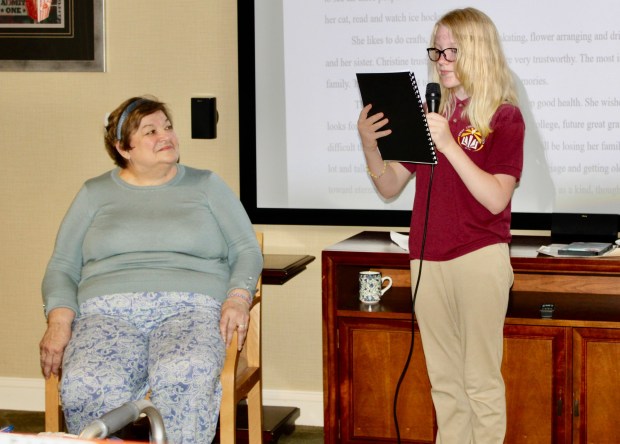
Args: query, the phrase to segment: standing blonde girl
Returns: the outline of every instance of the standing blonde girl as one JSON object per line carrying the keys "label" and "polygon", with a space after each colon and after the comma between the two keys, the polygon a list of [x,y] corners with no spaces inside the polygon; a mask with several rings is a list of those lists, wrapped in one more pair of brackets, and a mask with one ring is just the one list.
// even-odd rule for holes
{"label": "standing blonde girl", "polygon": [[496,28],[488,16],[473,7],[449,11],[435,24],[430,41],[433,46],[427,50],[431,65],[431,80],[440,83],[442,96],[439,112],[427,114],[429,128],[438,152],[438,163],[435,167],[383,161],[377,140],[392,133],[385,127],[391,117],[379,112],[369,117],[371,103],[360,112],[358,128],[370,174],[378,192],[385,198],[395,197],[413,176],[417,179],[409,242],[412,282],[417,282],[425,216],[428,210],[428,230],[425,242],[424,265],[415,304],[416,317],[421,333],[438,425],[437,443],[503,443],[506,427],[505,387],[500,370],[503,350],[503,327],[513,275],[509,255],[511,204],[512,194],[521,176],[525,125],[517,104],[516,93]]}

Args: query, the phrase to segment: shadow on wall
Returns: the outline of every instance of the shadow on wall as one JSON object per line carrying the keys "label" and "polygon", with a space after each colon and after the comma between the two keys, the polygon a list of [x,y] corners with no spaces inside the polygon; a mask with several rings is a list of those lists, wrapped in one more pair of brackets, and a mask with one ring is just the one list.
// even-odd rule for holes
{"label": "shadow on wall", "polygon": [[518,96],[520,108],[525,121],[524,160],[522,176],[512,200],[512,208],[520,212],[524,208],[532,209],[527,212],[537,212],[552,213],[555,202],[555,186],[551,177],[549,167],[546,156],[544,143],[532,112],[531,104],[523,83],[513,71],[513,76]]}

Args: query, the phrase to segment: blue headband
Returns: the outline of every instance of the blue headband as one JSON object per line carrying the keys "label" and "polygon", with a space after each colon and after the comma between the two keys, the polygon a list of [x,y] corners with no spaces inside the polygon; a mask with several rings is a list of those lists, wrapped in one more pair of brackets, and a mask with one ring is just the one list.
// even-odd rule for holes
{"label": "blue headband", "polygon": [[129,114],[140,104],[148,100],[140,98],[130,103],[123,111],[118,121],[117,128],[117,140],[120,141],[121,139],[121,134],[123,125]]}

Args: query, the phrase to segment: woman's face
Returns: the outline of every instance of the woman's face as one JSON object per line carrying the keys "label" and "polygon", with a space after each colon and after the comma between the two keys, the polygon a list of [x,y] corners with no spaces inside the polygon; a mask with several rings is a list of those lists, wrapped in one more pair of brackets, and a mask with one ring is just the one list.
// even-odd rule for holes
{"label": "woman's face", "polygon": [[177,136],[173,128],[171,123],[163,111],[157,111],[154,113],[143,117],[137,130],[131,135],[129,144],[133,149],[123,152],[129,156],[129,166],[141,170],[147,170],[165,165],[171,166],[176,164],[179,158],[179,145]]}
{"label": "woman's face", "polygon": [[[449,62],[442,55],[436,63],[436,68],[439,75],[442,86],[446,88],[455,89],[456,96],[460,99],[464,99],[467,97],[455,71],[456,67],[456,61]],[[441,24],[437,30],[435,37],[434,47],[440,50],[443,50],[447,48],[458,48],[450,30]],[[457,51],[457,58],[459,55]]]}

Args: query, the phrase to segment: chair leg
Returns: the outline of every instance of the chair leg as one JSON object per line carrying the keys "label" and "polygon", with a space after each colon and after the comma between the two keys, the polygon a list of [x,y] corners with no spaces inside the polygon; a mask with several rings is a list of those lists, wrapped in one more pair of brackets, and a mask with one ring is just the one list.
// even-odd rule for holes
{"label": "chair leg", "polygon": [[249,392],[247,397],[248,409],[248,424],[249,444],[262,444],[263,432],[262,403],[262,394],[261,387],[262,383],[259,381]]}
{"label": "chair leg", "polygon": [[59,399],[59,379],[57,375],[52,375],[45,381],[45,431],[52,432],[58,432],[63,431],[63,417]]}
{"label": "chair leg", "polygon": [[237,408],[236,404],[232,400],[229,402],[222,401],[220,412],[220,421],[219,440],[220,444],[236,444],[236,424],[237,420],[236,416]]}

